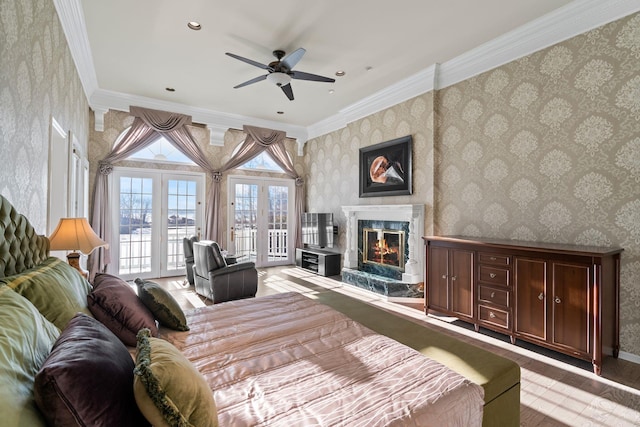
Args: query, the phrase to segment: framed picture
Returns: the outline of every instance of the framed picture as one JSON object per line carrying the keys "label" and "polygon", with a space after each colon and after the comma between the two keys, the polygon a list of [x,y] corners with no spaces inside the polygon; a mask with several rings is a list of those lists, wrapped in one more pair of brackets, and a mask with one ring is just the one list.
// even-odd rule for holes
{"label": "framed picture", "polygon": [[360,170],[359,197],[393,196],[398,195],[412,195],[412,136],[407,136],[366,147],[360,149],[360,159],[359,166]]}

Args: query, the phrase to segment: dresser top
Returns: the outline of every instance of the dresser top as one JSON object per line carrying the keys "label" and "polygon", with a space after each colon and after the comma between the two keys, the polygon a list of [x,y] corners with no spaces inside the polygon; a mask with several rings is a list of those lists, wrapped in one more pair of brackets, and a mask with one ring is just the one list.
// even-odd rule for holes
{"label": "dresser top", "polygon": [[607,247],[565,244],[561,243],[540,242],[534,241],[524,241],[514,240],[464,236],[423,236],[426,245],[429,241],[440,242],[447,242],[459,244],[475,245],[483,247],[485,249],[497,248],[504,249],[516,249],[538,252],[546,252],[551,251],[569,254],[593,256],[608,256],[620,253],[624,250],[618,247]]}

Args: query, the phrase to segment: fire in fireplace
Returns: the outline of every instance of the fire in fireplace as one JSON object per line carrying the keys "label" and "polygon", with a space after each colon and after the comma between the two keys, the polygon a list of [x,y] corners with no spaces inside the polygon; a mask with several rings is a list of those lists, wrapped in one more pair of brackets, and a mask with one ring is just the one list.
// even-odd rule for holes
{"label": "fire in fireplace", "polygon": [[404,271],[405,261],[404,257],[405,239],[405,232],[402,230],[394,230],[367,228],[363,228],[363,263],[369,263],[376,264]]}

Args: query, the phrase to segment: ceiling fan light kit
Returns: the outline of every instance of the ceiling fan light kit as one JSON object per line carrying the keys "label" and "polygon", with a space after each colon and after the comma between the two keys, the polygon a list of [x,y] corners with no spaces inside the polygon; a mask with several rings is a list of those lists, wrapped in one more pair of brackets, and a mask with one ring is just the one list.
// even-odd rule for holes
{"label": "ceiling fan light kit", "polygon": [[281,88],[283,92],[289,100],[294,100],[293,90],[289,82],[293,79],[332,83],[335,82],[335,79],[304,72],[294,71],[293,68],[300,60],[307,50],[300,48],[285,56],[284,50],[274,50],[273,55],[278,59],[266,65],[258,62],[238,55],[227,52],[226,55],[267,71],[267,75],[258,76],[233,87],[240,88],[266,79]]}
{"label": "ceiling fan light kit", "polygon": [[291,80],[291,76],[285,73],[281,72],[272,72],[274,73],[270,73],[267,77],[267,80],[271,82],[280,87],[281,86],[288,84]]}

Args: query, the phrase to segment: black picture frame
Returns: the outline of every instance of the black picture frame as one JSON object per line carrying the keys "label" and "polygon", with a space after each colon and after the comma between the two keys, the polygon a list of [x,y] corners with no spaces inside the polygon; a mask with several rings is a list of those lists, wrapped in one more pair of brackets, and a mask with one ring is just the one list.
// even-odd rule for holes
{"label": "black picture frame", "polygon": [[412,195],[412,136],[408,135],[403,137],[366,147],[360,148],[359,161],[359,197],[370,197],[385,196]]}

